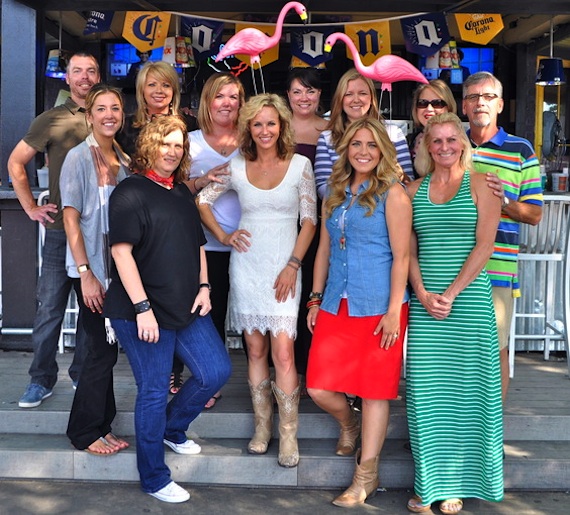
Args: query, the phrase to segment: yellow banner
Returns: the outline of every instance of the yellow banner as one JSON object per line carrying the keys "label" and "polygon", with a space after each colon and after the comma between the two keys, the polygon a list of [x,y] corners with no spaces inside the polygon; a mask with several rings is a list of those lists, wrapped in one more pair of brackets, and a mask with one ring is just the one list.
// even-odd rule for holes
{"label": "yellow banner", "polygon": [[[276,26],[248,24],[238,24],[235,25],[236,35],[243,29],[248,28],[252,28],[256,29],[266,36],[265,38],[260,37],[260,43],[273,44],[269,42],[269,38],[275,34]],[[261,66],[267,65],[279,59],[279,45],[278,43],[271,48],[262,51],[260,55],[260,62]],[[235,57],[250,66],[251,61],[250,56],[246,54],[235,53]],[[246,49],[259,42],[253,38],[249,37],[243,40],[243,48]]]}
{"label": "yellow banner", "polygon": [[[378,22],[369,24],[355,24],[345,25],[344,31],[352,40],[363,64],[369,66],[381,56],[386,55],[391,53],[391,46],[389,22]],[[351,50],[347,44],[347,57],[354,60]]]}
{"label": "yellow banner", "polygon": [[501,14],[455,14],[455,18],[459,29],[461,40],[476,43],[482,45],[486,45],[498,34],[503,30],[504,26]]}
{"label": "yellow banner", "polygon": [[130,11],[126,13],[125,18],[122,37],[142,52],[146,52],[156,48],[163,47],[165,40],[168,35],[171,15],[163,12],[154,11],[150,12],[136,11]]}

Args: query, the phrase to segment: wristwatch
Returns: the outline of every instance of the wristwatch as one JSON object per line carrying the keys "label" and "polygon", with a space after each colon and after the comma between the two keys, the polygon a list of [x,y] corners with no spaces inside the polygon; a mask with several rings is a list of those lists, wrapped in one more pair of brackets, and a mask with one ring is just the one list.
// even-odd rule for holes
{"label": "wristwatch", "polygon": [[78,266],[77,265],[77,269],[78,273],[82,273],[87,271],[91,269],[90,268],[89,264],[83,264]]}
{"label": "wristwatch", "polygon": [[504,209],[506,207],[510,204],[510,200],[507,196],[503,196],[502,204],[501,208]]}

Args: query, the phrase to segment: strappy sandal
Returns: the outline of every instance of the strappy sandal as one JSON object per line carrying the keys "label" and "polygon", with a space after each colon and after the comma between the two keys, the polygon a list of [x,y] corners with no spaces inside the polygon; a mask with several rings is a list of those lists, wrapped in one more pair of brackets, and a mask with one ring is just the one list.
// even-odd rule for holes
{"label": "strappy sandal", "polygon": [[169,393],[172,395],[176,395],[181,388],[183,384],[182,373],[172,372],[170,378]]}
{"label": "strappy sandal", "polygon": [[[462,499],[458,498],[453,498],[442,501],[439,508],[441,512],[445,515],[456,515],[461,511],[463,507],[463,503]],[[451,506],[455,506],[458,508],[448,508]],[[447,506],[447,508],[444,507]]]}
{"label": "strappy sandal", "polygon": [[407,506],[408,510],[415,513],[423,513],[429,511],[431,508],[431,504],[423,504],[422,500],[419,496],[415,495],[407,501]]}

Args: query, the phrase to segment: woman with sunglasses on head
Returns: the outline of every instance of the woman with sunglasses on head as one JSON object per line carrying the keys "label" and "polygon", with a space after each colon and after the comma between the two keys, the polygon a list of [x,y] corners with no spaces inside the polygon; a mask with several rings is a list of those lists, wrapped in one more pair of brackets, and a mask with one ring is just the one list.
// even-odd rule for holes
{"label": "woman with sunglasses on head", "polygon": [[455,100],[451,91],[446,83],[441,80],[437,79],[431,81],[427,84],[420,84],[415,91],[412,100],[412,116],[414,123],[414,131],[408,137],[409,146],[412,159],[415,159],[416,154],[423,137],[423,131],[429,119],[436,115],[448,112],[457,114],[457,108]]}

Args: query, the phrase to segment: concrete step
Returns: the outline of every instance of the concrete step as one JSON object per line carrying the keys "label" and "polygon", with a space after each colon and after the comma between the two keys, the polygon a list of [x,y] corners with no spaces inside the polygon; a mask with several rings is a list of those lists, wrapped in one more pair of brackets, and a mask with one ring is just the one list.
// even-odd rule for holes
{"label": "concrete step", "polygon": [[[505,440],[538,441],[570,441],[570,416],[558,415],[507,415],[504,420]],[[0,434],[13,432],[16,427],[23,434],[65,434],[69,415],[68,411],[50,411],[47,407],[41,409],[25,409],[3,410],[0,419]],[[192,424],[190,429],[204,438],[250,438],[253,433],[253,416],[250,409],[237,412],[204,411]],[[301,407],[299,430],[299,438],[307,439],[338,438],[338,425],[327,413],[303,413],[303,403]],[[391,415],[387,439],[404,439],[408,437],[407,420],[404,411],[396,408]],[[132,411],[119,411],[113,424],[113,430],[119,434],[134,434],[134,416]],[[274,426],[274,435],[278,436],[276,419]],[[304,400],[307,405],[312,401]]]}
{"label": "concrete step", "polygon": [[[199,438],[191,434],[203,447],[202,454],[194,456],[180,456],[166,448],[166,460],[176,480],[185,483],[220,485],[271,487],[340,488],[349,485],[354,468],[354,458],[334,456],[335,439],[299,439],[301,459],[298,467],[290,469],[279,467],[277,463],[278,443],[273,441],[266,455],[259,456],[246,453],[247,439]],[[45,435],[1,434],[0,439],[0,477],[6,479],[28,479],[45,478],[62,480],[113,481],[138,481],[134,437],[129,437],[132,447],[113,456],[99,457],[73,449],[64,435]],[[565,442],[537,441],[509,441],[505,446],[507,456],[505,460],[505,488],[521,490],[565,490],[570,482],[570,448]],[[413,487],[413,462],[411,454],[403,448],[404,440],[387,440],[381,455],[380,470],[381,486],[389,489]]]}

